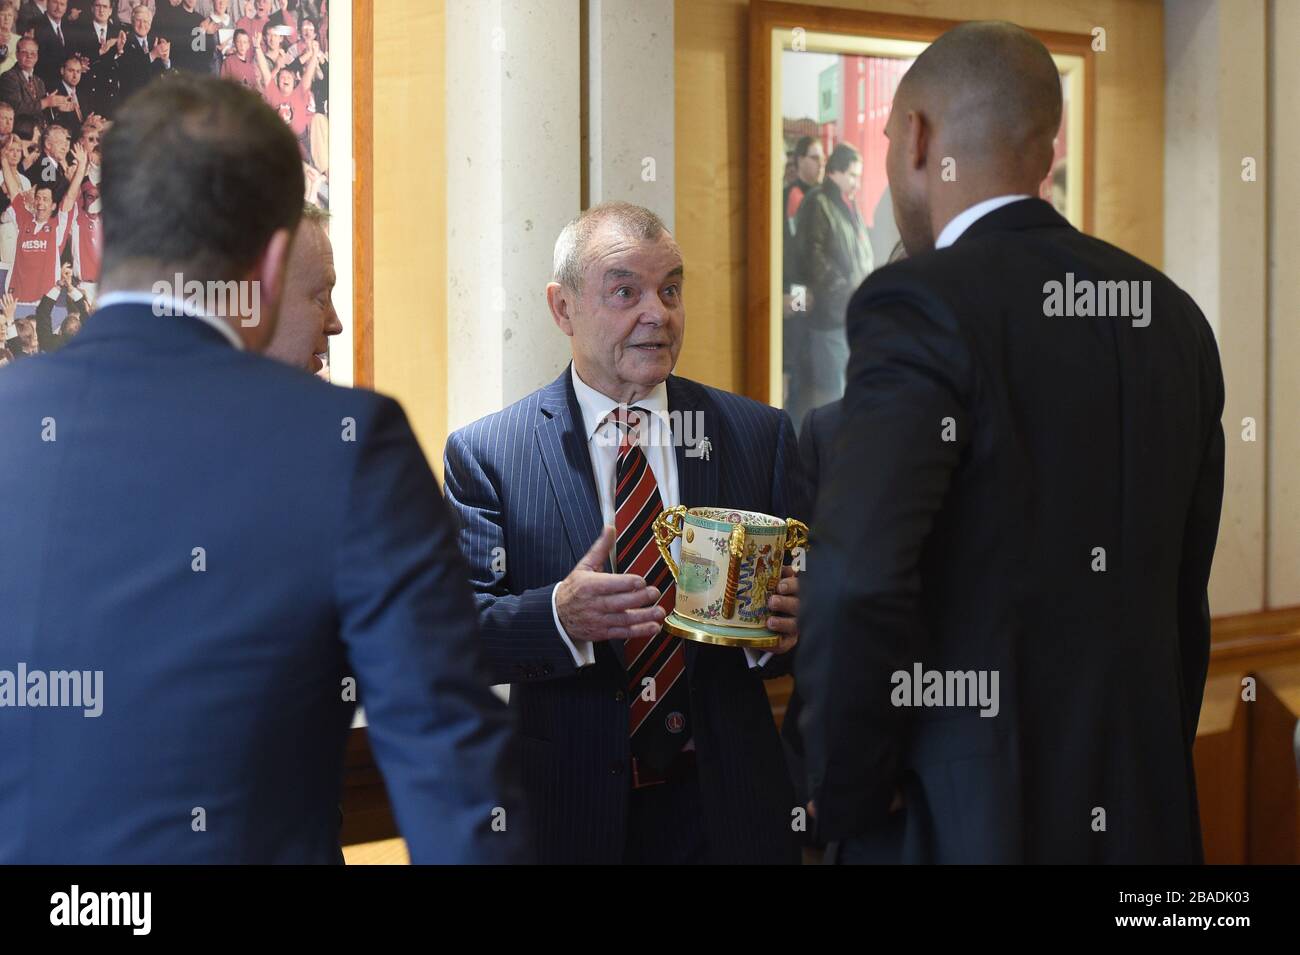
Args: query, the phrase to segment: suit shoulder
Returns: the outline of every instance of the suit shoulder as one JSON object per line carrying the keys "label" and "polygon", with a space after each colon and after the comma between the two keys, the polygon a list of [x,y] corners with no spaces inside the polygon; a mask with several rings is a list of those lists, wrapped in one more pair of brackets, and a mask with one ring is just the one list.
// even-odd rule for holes
{"label": "suit shoulder", "polygon": [[[388,416],[406,416],[397,399],[367,389],[331,384],[303,370],[266,357],[246,352],[238,352],[232,357],[243,366],[240,370],[241,389],[260,403],[270,401],[290,415],[309,415],[314,417],[325,408],[343,418],[354,418],[358,423]],[[223,387],[228,379],[218,378],[216,383]]]}
{"label": "suit shoulder", "polygon": [[685,385],[699,390],[705,400],[711,402],[724,418],[734,420],[758,424],[762,429],[774,432],[780,431],[782,420],[789,420],[784,411],[748,397],[730,392],[683,378],[679,380]]}
{"label": "suit shoulder", "polygon": [[535,424],[547,387],[536,390],[502,409],[479,418],[451,432],[448,437],[448,445],[455,443],[477,448],[492,435],[496,441],[502,433],[518,432]]}

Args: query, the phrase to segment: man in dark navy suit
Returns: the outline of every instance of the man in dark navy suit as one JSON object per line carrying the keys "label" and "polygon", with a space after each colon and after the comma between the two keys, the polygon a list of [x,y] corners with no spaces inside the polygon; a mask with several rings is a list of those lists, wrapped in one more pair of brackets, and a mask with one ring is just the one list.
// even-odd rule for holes
{"label": "man in dark navy suit", "polygon": [[452,434],[446,448],[446,493],[462,520],[461,544],[470,561],[485,649],[497,682],[511,684],[510,703],[521,722],[524,779],[541,862],[797,862],[802,810],[796,803],[762,679],[787,672],[796,637],[797,580],[789,569],[768,604],[782,643],[772,652],[685,642],[660,627],[673,602],[673,580],[649,533],[654,515],[676,504],[747,509],[784,517],[804,514],[794,432],[785,412],[671,375],[681,346],[685,320],[682,257],[670,233],[651,211],[619,202],[588,209],[558,237],[548,303],[555,322],[572,341],[573,363],[552,383],[513,405]]}
{"label": "man in dark navy suit", "polygon": [[1059,71],[1042,42],[1010,23],[966,23],[945,33],[919,56],[899,85],[887,126],[889,189],[908,258],[872,273],[848,304],[851,361],[830,468],[822,472],[802,610],[805,635],[795,676],[806,706],[801,721],[819,833],[840,844],[839,861],[1191,863],[1202,857],[1192,752],[1209,655],[1210,624],[1206,590],[1215,547],[1224,477],[1223,380],[1212,330],[1191,298],[1158,270],[1075,228],[1035,194],[1051,169],[1063,106]]}
{"label": "man in dark navy suit", "polygon": [[100,308],[67,347],[0,373],[0,498],[13,502],[0,550],[0,863],[307,863],[336,861],[342,753],[359,695],[401,832],[416,862],[479,862],[518,859],[522,822],[511,773],[509,713],[490,691],[454,525],[398,403],[367,391],[341,389],[258,354],[274,334],[289,248],[302,211],[302,163],[292,134],[259,96],[234,84],[185,76],[150,88],[121,113],[104,143],[102,191],[106,239]]}

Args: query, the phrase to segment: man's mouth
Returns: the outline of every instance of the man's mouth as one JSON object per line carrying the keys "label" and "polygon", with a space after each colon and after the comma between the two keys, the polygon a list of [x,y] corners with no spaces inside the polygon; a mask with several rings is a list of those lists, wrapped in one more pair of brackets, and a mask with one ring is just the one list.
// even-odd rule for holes
{"label": "man's mouth", "polygon": [[669,346],[665,343],[638,343],[631,346],[633,348],[644,351],[650,352],[654,352],[667,349]]}

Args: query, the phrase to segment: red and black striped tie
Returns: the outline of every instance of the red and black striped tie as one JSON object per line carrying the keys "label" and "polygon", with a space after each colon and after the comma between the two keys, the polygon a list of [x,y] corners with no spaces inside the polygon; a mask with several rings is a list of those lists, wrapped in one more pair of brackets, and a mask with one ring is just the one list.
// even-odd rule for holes
{"label": "red and black striped tie", "polygon": [[[625,640],[624,653],[630,711],[631,748],[633,756],[650,769],[661,772],[667,769],[691,737],[688,682],[685,670],[685,653],[682,641],[663,629],[654,637]],[[654,541],[653,522],[663,509],[662,497],[641,445],[647,429],[649,412],[635,407],[614,412],[614,420],[620,431],[615,490],[616,572],[639,575],[662,593],[657,604],[670,614],[675,604],[675,582]]]}

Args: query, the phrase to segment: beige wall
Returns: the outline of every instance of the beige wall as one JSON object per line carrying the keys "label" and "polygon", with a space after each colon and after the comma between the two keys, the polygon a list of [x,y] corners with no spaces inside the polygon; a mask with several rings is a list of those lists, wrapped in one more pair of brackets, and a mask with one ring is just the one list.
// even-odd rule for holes
{"label": "beige wall", "polygon": [[[748,0],[677,0],[675,11],[677,234],[687,266],[688,331],[679,373],[731,390],[741,388],[744,347],[748,84]],[[1091,0],[1087,3],[1020,0],[824,0],[822,5],[950,19],[1004,18],[1031,28],[1087,34],[1097,25],[1107,30],[1107,52],[1096,55],[1097,76],[1095,214],[1096,234],[1159,266],[1162,256],[1163,67],[1162,10],[1160,0]]]}
{"label": "beige wall", "polygon": [[[447,401],[444,384],[447,376],[446,245],[446,161],[444,128],[445,0],[380,0],[373,22],[374,36],[373,74],[375,107],[373,118],[374,202],[374,358],[375,388],[400,400],[425,451],[439,476],[446,435]],[[368,144],[357,143],[358,152]]]}

